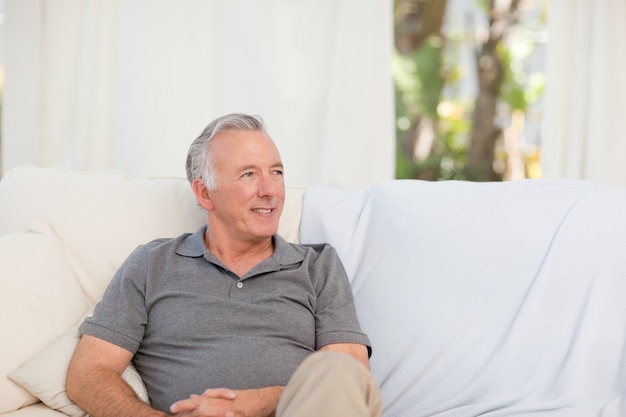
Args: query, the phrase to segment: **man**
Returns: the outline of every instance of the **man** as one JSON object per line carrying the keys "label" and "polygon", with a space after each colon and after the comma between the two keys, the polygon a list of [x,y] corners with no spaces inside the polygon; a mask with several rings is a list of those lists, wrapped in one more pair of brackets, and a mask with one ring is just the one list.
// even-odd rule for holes
{"label": "man", "polygon": [[[200,206],[207,212],[207,226],[174,239],[159,239],[137,248],[119,269],[91,317],[81,325],[82,337],[71,363],[67,383],[67,394],[92,416],[163,416],[170,412],[178,416],[380,416],[380,396],[369,370],[369,340],[359,327],[348,280],[334,249],[327,245],[291,245],[276,234],[285,196],[283,166],[279,153],[259,117],[234,113],[217,119],[192,143],[187,156],[187,176]],[[150,394],[151,407],[141,402],[120,375],[132,359]]]}

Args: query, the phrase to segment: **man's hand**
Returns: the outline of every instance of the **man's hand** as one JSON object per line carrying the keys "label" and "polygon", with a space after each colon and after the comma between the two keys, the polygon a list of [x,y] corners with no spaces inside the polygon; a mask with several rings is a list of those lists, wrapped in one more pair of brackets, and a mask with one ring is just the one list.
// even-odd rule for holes
{"label": "man's hand", "polygon": [[224,388],[213,389],[209,389],[200,395],[193,395],[188,399],[178,401],[171,406],[170,411],[178,417],[269,417],[274,416],[274,412],[283,389],[282,387],[268,387],[259,389],[237,390],[237,391]]}
{"label": "man's hand", "polygon": [[217,389],[207,389],[201,396],[197,395],[193,395],[188,399],[178,401],[170,406],[170,411],[180,417],[194,416],[215,417],[234,417],[234,400],[238,394],[234,391],[224,388]]}

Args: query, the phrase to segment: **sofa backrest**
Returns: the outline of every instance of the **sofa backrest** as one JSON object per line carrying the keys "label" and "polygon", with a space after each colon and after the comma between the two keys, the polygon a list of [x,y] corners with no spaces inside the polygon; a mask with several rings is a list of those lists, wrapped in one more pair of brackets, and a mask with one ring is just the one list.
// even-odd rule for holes
{"label": "sofa backrest", "polygon": [[[43,220],[55,232],[67,250],[78,280],[90,304],[97,302],[116,270],[130,252],[138,245],[159,237],[173,237],[186,232],[192,232],[206,222],[206,214],[199,208],[186,178],[153,178],[133,179],[117,171],[73,171],[64,169],[23,166],[15,169],[6,174],[0,183],[0,236],[14,232],[23,232],[36,220]],[[279,230],[280,234],[289,241],[298,241],[303,188],[287,187],[285,207]]]}

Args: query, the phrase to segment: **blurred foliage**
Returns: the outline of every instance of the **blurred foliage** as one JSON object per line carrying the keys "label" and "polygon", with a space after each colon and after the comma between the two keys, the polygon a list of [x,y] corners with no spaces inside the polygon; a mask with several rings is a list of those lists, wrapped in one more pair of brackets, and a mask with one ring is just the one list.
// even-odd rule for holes
{"label": "blurred foliage", "polygon": [[519,110],[526,111],[530,105],[539,99],[544,90],[545,84],[545,76],[541,73],[528,73],[522,64],[526,61],[532,58],[534,51],[533,45],[528,41],[519,42],[513,47],[506,47],[501,45],[498,49],[498,53],[504,65],[505,71],[505,77],[501,87],[501,98],[508,106],[512,110]]}
{"label": "blurred foliage", "polygon": [[[472,144],[470,139],[473,126],[472,118],[475,102],[461,96],[460,86],[472,72],[463,67],[460,60],[462,48],[481,48],[475,34],[476,28],[449,28],[445,33],[441,30],[442,22],[430,22],[429,33],[421,33],[419,42],[414,42],[415,49],[406,48],[406,39],[402,46],[402,53],[396,48],[393,62],[396,96],[396,127],[397,149],[396,177],[432,180],[481,180],[468,175],[468,154]],[[493,122],[501,125],[503,132],[511,120],[514,111],[528,112],[530,106],[540,98],[544,88],[544,74],[529,72],[529,63],[535,52],[537,33],[546,30],[545,2],[540,5],[540,13],[530,17],[519,14],[519,19],[507,21],[507,34],[497,46],[496,51],[503,69],[502,81],[498,85],[498,119]],[[429,8],[445,9],[445,0],[396,0],[396,31],[407,30],[402,19],[417,19],[416,14],[428,15]],[[510,151],[501,146],[494,150],[495,161],[507,165]],[[494,1],[468,0],[476,1],[487,16],[494,16]],[[406,13],[407,5],[413,5],[412,13]],[[425,25],[414,25],[421,28]]]}
{"label": "blurred foliage", "polygon": [[[396,174],[396,178],[447,179],[466,179],[464,173],[468,149],[467,136],[471,122],[466,116],[468,105],[464,105],[457,101],[444,101],[441,97],[446,86],[455,84],[461,78],[460,67],[456,66],[448,67],[445,62],[443,38],[436,36],[429,36],[422,46],[406,57],[396,52],[393,65],[396,85],[396,134],[398,139]],[[415,141],[416,129],[423,125],[425,120],[429,121],[427,128],[437,126],[433,130],[436,134],[429,152],[418,160],[415,156]]]}

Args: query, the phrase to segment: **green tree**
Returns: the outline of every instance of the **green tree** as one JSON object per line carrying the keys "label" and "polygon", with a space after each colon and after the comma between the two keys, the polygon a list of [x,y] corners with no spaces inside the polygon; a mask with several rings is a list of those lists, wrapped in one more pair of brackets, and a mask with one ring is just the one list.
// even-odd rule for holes
{"label": "green tree", "polygon": [[[531,103],[541,94],[543,83],[538,77],[528,77],[517,53],[513,54],[507,41],[509,33],[527,22],[523,20],[520,11],[523,0],[512,0],[508,2],[478,1],[487,17],[486,37],[481,38],[442,31],[447,4],[446,0],[395,0],[396,53],[394,59],[394,71],[396,90],[397,140],[397,178],[441,179],[500,180],[504,171],[496,171],[494,162],[497,144],[503,141],[502,107],[509,109],[508,119],[513,120],[513,114],[523,114]],[[458,60],[458,51],[463,42],[471,42],[475,55],[475,69],[478,92],[476,98],[470,102],[464,102],[458,97],[444,97],[444,91],[453,91],[461,76]],[[532,49],[527,47],[526,59]],[[545,13],[540,18],[545,25]]]}

